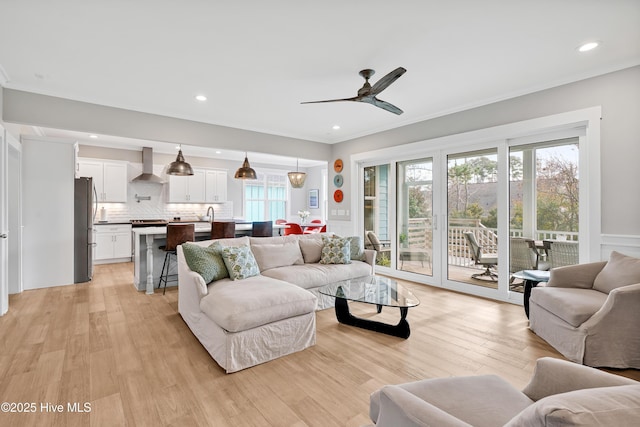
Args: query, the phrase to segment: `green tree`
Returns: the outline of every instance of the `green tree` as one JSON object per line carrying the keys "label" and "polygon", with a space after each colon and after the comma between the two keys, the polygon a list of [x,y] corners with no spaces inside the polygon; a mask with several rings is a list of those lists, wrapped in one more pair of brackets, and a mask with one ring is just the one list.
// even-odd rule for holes
{"label": "green tree", "polygon": [[578,165],[568,159],[557,157],[552,157],[544,161],[539,161],[537,166],[538,172],[537,225],[538,229],[573,232],[579,231],[579,188]]}

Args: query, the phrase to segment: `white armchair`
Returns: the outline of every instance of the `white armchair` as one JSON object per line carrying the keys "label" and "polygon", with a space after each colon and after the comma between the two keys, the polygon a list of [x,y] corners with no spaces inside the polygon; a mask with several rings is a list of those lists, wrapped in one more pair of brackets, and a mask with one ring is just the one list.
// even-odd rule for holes
{"label": "white armchair", "polygon": [[551,269],[550,279],[546,286],[540,286],[532,289],[529,306],[530,329],[570,360],[590,366],[620,368],[640,368],[640,259],[627,256],[613,251],[608,262],[600,262],[567,266]]}
{"label": "white armchair", "polygon": [[405,384],[385,386],[370,396],[370,417],[377,427],[446,427],[543,426],[547,425],[560,426],[586,425],[619,426],[640,425],[640,382],[567,361],[546,357],[538,360],[532,379],[521,392],[498,376],[492,375],[428,379]]}

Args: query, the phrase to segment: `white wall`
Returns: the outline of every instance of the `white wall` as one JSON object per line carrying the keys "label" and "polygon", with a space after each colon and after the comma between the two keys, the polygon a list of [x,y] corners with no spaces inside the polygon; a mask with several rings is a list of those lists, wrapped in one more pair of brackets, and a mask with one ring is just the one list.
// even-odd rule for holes
{"label": "white wall", "polygon": [[74,250],[74,186],[75,152],[73,144],[49,139],[25,138],[22,142],[23,168],[23,252],[25,256],[23,262],[23,281],[25,290],[69,284],[73,284]]}

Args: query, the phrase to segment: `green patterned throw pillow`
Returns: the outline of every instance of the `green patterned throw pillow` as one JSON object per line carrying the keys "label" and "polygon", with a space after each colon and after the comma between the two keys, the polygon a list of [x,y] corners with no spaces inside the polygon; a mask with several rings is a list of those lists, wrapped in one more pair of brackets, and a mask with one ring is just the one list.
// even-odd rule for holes
{"label": "green patterned throw pillow", "polygon": [[364,245],[362,237],[358,236],[353,236],[349,238],[350,240],[350,260],[357,260],[362,261],[366,260],[364,249]]}
{"label": "green patterned throw pillow", "polygon": [[323,245],[320,263],[323,264],[350,264],[351,246],[351,238],[341,238],[336,236],[330,237],[322,235]]}
{"label": "green patterned throw pillow", "polygon": [[208,247],[204,247],[190,243],[186,243],[182,244],[183,251],[187,264],[191,270],[200,274],[206,283],[224,278],[230,276],[221,255],[222,248],[216,242]]}
{"label": "green patterned throw pillow", "polygon": [[259,275],[260,271],[257,263],[253,254],[248,246],[241,246],[239,247],[224,247],[222,251],[222,257],[232,280],[238,280]]}

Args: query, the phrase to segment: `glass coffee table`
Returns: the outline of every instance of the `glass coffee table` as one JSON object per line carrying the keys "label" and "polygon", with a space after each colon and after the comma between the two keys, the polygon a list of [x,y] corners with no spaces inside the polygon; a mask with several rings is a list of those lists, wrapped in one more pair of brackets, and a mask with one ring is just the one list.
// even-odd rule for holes
{"label": "glass coffee table", "polygon": [[[366,276],[332,283],[317,289],[320,294],[335,297],[335,309],[337,320],[341,323],[407,339],[410,334],[410,328],[406,319],[409,308],[417,306],[420,302],[411,291],[405,288],[394,280],[386,277],[376,276]],[[360,302],[377,306],[377,313],[381,312],[383,306],[400,308],[401,319],[397,325],[393,325],[356,317],[350,313],[348,301]]]}

